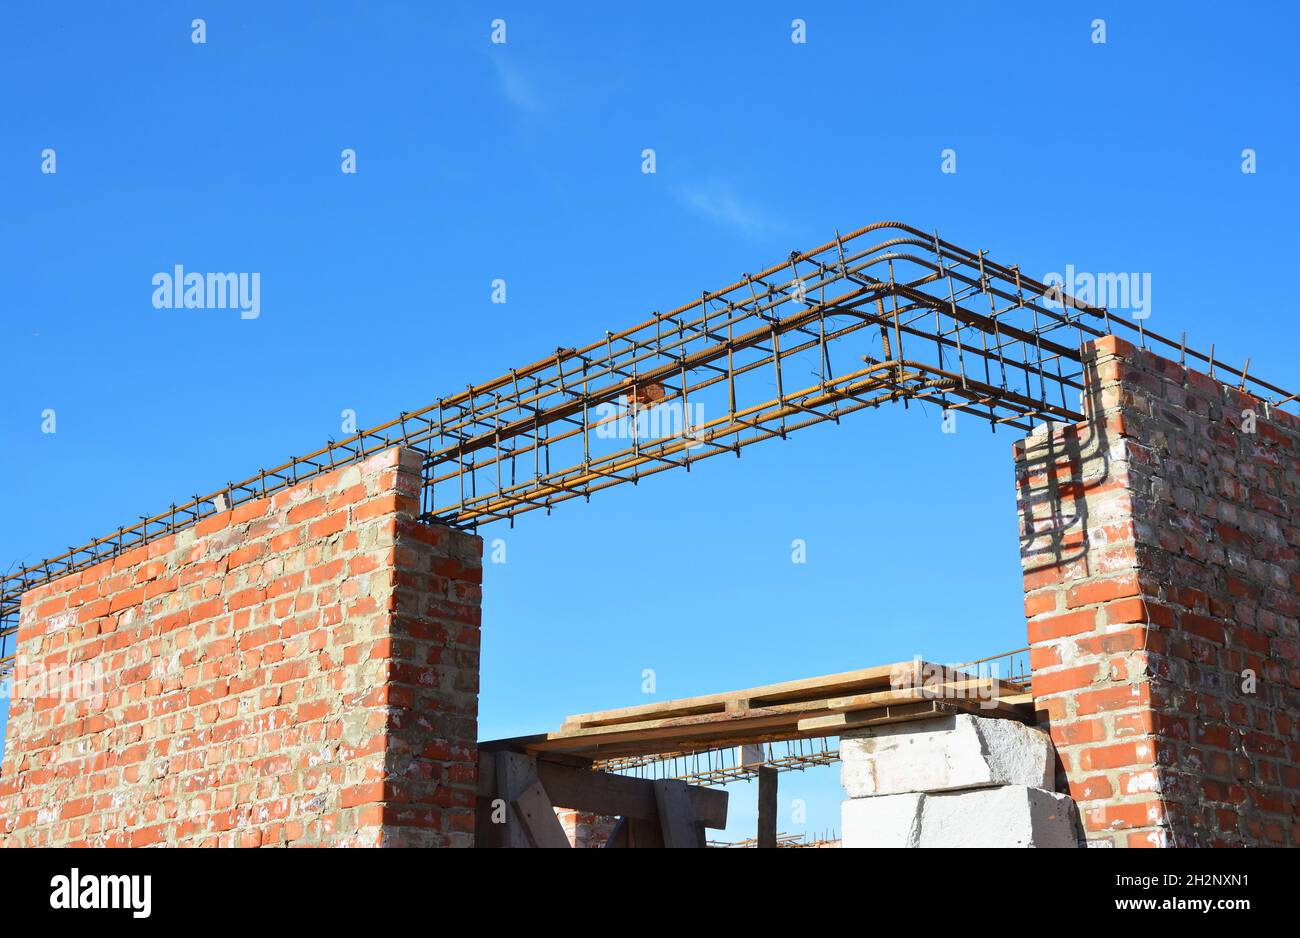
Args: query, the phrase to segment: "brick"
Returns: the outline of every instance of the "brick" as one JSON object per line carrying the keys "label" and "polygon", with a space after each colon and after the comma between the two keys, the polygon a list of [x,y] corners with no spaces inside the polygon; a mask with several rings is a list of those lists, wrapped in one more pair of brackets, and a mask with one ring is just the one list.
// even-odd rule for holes
{"label": "brick", "polygon": [[1087,687],[1097,679],[1098,668],[1094,665],[1078,667],[1036,674],[1032,678],[1033,693],[1036,698]]}
{"label": "brick", "polygon": [[205,537],[223,530],[229,526],[232,520],[231,513],[227,511],[214,514],[207,517],[193,526],[197,537]]}
{"label": "brick", "polygon": [[1126,683],[1117,686],[1081,692],[1076,697],[1076,715],[1083,716],[1150,706],[1150,690],[1148,685]]}
{"label": "brick", "polygon": [[323,497],[301,502],[290,509],[287,515],[288,524],[298,524],[316,517],[323,513],[327,508],[327,502]]}
{"label": "brick", "polygon": [[378,516],[395,514],[399,509],[399,505],[404,505],[409,508],[409,501],[403,496],[393,492],[373,499],[365,504],[354,506],[351,510],[354,521],[367,520]]}
{"label": "brick", "polygon": [[[430,834],[461,845],[473,843],[478,664],[479,537],[420,524],[398,531],[399,513],[412,513],[420,483],[417,455],[400,464],[394,454],[370,462],[372,475],[346,467],[206,519],[194,529],[211,536],[176,555],[168,537],[29,592],[24,598],[16,671],[74,663],[95,664],[108,691],[96,706],[63,704],[57,699],[12,702],[0,789],[0,845],[111,846],[425,845]],[[390,606],[401,555],[427,576],[403,590],[421,611],[419,641]],[[386,765],[418,753],[404,779],[385,781]],[[368,509],[350,517],[349,505]]]}
{"label": "brick", "polygon": [[1163,804],[1159,801],[1153,800],[1131,804],[1117,804],[1113,803],[1098,807],[1089,807],[1083,810],[1084,825],[1089,831],[1118,830],[1157,826],[1164,820]]}
{"label": "brick", "polygon": [[1114,789],[1109,779],[1104,775],[1095,775],[1077,779],[1071,779],[1069,783],[1070,794],[1077,803],[1110,799],[1114,794]]}
{"label": "brick", "polygon": [[313,540],[327,538],[342,531],[347,524],[348,517],[346,512],[340,511],[312,523],[308,528],[308,539]]}
{"label": "brick", "polygon": [[130,833],[130,847],[145,847],[165,842],[166,825],[161,824],[140,828]]}
{"label": "brick", "polygon": [[110,598],[109,613],[117,612],[133,606],[139,605],[145,599],[145,590],[143,586],[116,593]]}
{"label": "brick", "polygon": [[227,598],[226,603],[228,610],[233,611],[263,602],[268,594],[264,588],[250,588],[233,593]]}
{"label": "brick", "polygon": [[1094,609],[1032,619],[1029,624],[1029,642],[1034,644],[1093,631],[1096,627],[1097,613]]}
{"label": "brick", "polygon": [[1102,721],[1097,719],[1079,720],[1070,723],[1062,719],[1051,721],[1050,730],[1053,741],[1058,748],[1103,740],[1107,738],[1105,725]]}
{"label": "brick", "polygon": [[235,569],[257,561],[266,554],[267,546],[266,542],[255,542],[231,552],[227,559],[227,568]]}
{"label": "brick", "polygon": [[1070,609],[1138,595],[1139,591],[1138,581],[1135,575],[1129,574],[1120,576],[1092,580],[1071,587],[1067,592],[1067,605]]}
{"label": "brick", "polygon": [[1116,744],[1091,747],[1081,751],[1078,756],[1078,765],[1085,771],[1092,771],[1150,764],[1154,761],[1154,746],[1149,742],[1126,742]]}
{"label": "brick", "polygon": [[1183,630],[1211,641],[1221,644],[1225,643],[1225,630],[1222,624],[1207,616],[1193,613],[1183,613],[1179,619],[1179,627]]}
{"label": "brick", "polygon": [[1167,628],[1172,626],[1174,621],[1173,612],[1166,606],[1139,598],[1133,598],[1108,603],[1103,611],[1108,624],[1112,625],[1132,623],[1150,623],[1157,626]]}
{"label": "brick", "polygon": [[232,523],[238,525],[247,523],[263,517],[267,514],[270,504],[269,499],[255,499],[242,503],[234,508],[232,514]]}
{"label": "brick", "polygon": [[1030,663],[1032,671],[1037,671],[1053,667],[1062,664],[1061,651],[1059,644],[1052,645],[1037,645],[1030,648]]}

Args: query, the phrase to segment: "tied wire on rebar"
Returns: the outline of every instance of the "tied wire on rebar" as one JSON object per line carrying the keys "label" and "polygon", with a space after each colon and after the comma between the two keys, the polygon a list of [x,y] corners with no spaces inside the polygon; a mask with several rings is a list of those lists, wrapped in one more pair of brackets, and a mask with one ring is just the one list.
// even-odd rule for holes
{"label": "tied wire on rebar", "polygon": [[1079,421],[1084,380],[1081,345],[1117,329],[1128,330],[1139,344],[1177,350],[1180,360],[1258,397],[1267,408],[1295,403],[1297,396],[1137,325],[1024,275],[1021,271],[899,222],[880,222],[839,237],[685,304],[580,348],[557,348],[552,355],[295,459],[138,521],[0,578],[0,668],[11,662],[22,594],[33,587],[102,562],[213,515],[401,444],[423,453],[422,520],[468,529],[560,504],[724,454],[740,456],[744,447],[892,402],[931,404],[1027,432],[1043,420]]}

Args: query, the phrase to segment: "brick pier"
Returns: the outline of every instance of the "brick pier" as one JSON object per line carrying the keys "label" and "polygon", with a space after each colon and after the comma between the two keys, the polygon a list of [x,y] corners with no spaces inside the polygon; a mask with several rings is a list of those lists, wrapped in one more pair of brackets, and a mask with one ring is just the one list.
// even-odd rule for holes
{"label": "brick pier", "polygon": [[1300,558],[1300,420],[1211,378],[1107,336],[1087,347],[1087,419],[1077,425],[1044,427],[1016,447],[1022,559],[1034,695],[1060,756],[1058,780],[1077,800],[1089,844],[1105,846],[1300,845]]}
{"label": "brick pier", "polygon": [[358,845],[470,846],[473,840],[482,541],[474,536],[419,523],[420,453],[396,448],[230,511],[29,592],[23,599],[8,736],[0,782],[0,845],[164,845]]}

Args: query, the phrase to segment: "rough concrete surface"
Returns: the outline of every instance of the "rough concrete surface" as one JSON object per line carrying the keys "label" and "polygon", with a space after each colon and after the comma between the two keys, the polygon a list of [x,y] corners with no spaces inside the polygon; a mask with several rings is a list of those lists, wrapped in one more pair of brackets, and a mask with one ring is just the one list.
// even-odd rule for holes
{"label": "rough concrete surface", "polygon": [[1051,790],[1053,786],[1053,749],[1048,735],[1040,730],[1010,720],[963,715],[861,730],[841,738],[841,781],[850,799],[913,792],[930,792],[1003,785],[1014,785]]}

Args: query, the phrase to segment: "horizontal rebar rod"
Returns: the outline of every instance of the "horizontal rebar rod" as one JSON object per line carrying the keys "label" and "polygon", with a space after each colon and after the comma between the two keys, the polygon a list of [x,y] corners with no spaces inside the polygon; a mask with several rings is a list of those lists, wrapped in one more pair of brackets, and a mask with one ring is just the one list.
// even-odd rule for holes
{"label": "horizontal rebar rod", "polygon": [[88,567],[217,513],[400,444],[424,453],[422,520],[466,528],[514,517],[677,468],[761,442],[892,402],[924,402],[1027,432],[1040,420],[1081,420],[1082,344],[1117,327],[1130,330],[1139,343],[1178,351],[1180,361],[1208,363],[1212,372],[1273,406],[1296,403],[1296,396],[1101,308],[1093,308],[1021,272],[900,222],[879,222],[802,253],[581,348],[569,348],[327,446],[149,517],[0,579],[0,669],[11,660],[21,597],[31,587]]}

